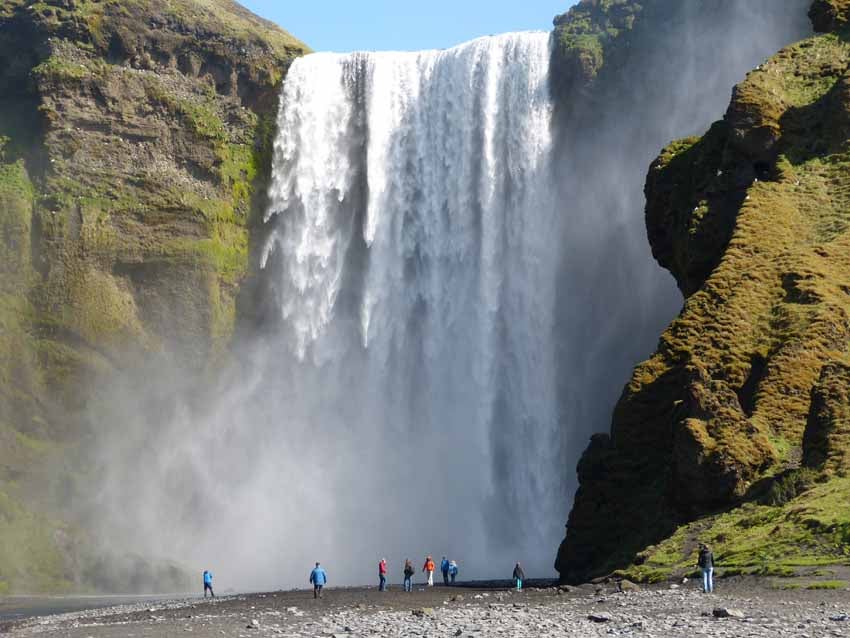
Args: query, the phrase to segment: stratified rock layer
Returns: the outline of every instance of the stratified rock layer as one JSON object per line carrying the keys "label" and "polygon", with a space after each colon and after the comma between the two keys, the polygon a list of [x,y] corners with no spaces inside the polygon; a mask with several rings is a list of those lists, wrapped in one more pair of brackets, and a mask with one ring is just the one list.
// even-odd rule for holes
{"label": "stratified rock layer", "polygon": [[[636,369],[615,410],[610,435],[596,435],[578,465],[579,487],[556,565],[565,580],[578,580],[628,566],[688,564],[696,535],[715,540],[715,554],[731,556],[746,565],[741,538],[713,532],[714,518],[688,528],[690,537],[679,532],[683,524],[754,499],[795,470],[801,459],[815,470],[846,471],[847,360],[850,335],[850,128],[850,47],[845,29],[846,2],[816,2],[811,13],[817,30],[839,29],[786,48],[755,70],[735,89],[726,117],[701,138],[674,142],[653,162],[647,181],[647,229],[655,258],[673,274],[686,298],[682,312],[662,336],[656,353]],[[758,546],[764,555],[805,552],[826,561],[840,559],[835,543],[826,539],[836,528],[802,521],[791,512],[776,511],[774,537]],[[831,500],[844,483],[829,484],[829,473],[813,500]],[[653,545],[668,538],[678,538],[664,547],[682,555],[662,557]],[[814,535],[793,537],[794,531],[808,524]],[[759,525],[741,523],[741,537]]]}

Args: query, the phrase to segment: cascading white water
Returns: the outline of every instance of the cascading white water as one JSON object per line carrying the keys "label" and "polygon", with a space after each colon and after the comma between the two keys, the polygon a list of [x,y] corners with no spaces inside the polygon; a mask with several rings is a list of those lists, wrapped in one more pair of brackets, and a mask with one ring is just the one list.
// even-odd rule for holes
{"label": "cascading white water", "polygon": [[[503,573],[510,561],[528,556],[542,573],[551,573],[551,555],[538,549],[555,547],[562,532],[567,474],[557,471],[562,448],[556,391],[554,309],[560,221],[556,211],[550,156],[552,105],[548,88],[549,34],[533,32],[482,38],[448,50],[407,53],[314,54],[294,61],[283,90],[267,222],[275,225],[263,256],[263,268],[273,269],[288,352],[295,363],[292,419],[311,422],[318,437],[332,439],[347,431],[355,449],[367,449],[368,469],[343,481],[325,497],[336,503],[359,503],[381,520],[381,511],[414,513],[416,533],[390,529],[374,537],[373,553],[390,546],[412,555],[453,551],[455,558],[477,566],[479,577]],[[511,548],[492,574],[482,572],[484,549]],[[384,490],[362,481],[376,473],[386,481]],[[349,453],[334,443],[335,455]]]}

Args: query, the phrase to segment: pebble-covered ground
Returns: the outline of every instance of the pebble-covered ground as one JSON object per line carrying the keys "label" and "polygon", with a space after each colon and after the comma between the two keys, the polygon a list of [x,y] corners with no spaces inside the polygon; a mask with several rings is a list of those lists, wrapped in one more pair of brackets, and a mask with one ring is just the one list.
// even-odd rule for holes
{"label": "pebble-covered ground", "polygon": [[566,591],[555,588],[535,589],[519,593],[495,589],[447,588],[418,589],[410,595],[394,588],[384,594],[370,588],[329,589],[322,600],[314,601],[310,592],[296,591],[221,598],[211,601],[184,599],[155,604],[143,603],[30,619],[0,628],[11,636],[87,638],[165,638],[181,636],[249,638],[267,636],[354,638],[358,636],[452,636],[460,638],[508,637],[519,638],[621,636],[652,637],[735,636],[780,638],[785,637],[814,638],[850,635],[850,593],[845,590],[782,590],[770,581],[749,581],[729,584],[713,595],[701,594],[692,583],[619,593],[613,585],[587,585]]}

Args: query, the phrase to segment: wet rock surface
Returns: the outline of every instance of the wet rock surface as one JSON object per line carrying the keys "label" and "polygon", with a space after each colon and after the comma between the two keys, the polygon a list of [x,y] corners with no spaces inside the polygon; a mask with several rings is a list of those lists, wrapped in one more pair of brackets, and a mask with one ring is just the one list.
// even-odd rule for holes
{"label": "wet rock surface", "polygon": [[850,599],[846,590],[820,591],[772,589],[770,581],[747,581],[723,584],[719,593],[704,595],[691,585],[674,588],[662,586],[623,593],[607,586],[598,594],[596,586],[582,586],[565,593],[554,588],[531,589],[520,593],[502,589],[467,590],[468,596],[457,601],[457,589],[439,587],[431,589],[417,588],[410,595],[395,587],[382,594],[374,588],[328,589],[323,599],[315,601],[307,590],[219,598],[214,600],[190,599],[168,601],[151,606],[149,602],[29,620],[2,628],[12,636],[49,636],[107,638],[122,636],[145,636],[153,638],[182,635],[210,636],[452,636],[476,638],[488,636],[538,637],[543,636],[757,636],[850,636]]}

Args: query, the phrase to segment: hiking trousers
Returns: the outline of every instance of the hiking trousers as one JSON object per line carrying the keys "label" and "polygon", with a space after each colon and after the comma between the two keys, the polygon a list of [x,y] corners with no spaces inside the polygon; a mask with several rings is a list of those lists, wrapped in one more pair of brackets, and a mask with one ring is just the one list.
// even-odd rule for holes
{"label": "hiking trousers", "polygon": [[703,576],[703,589],[704,593],[713,593],[713,567],[708,567],[706,568],[702,568]]}

